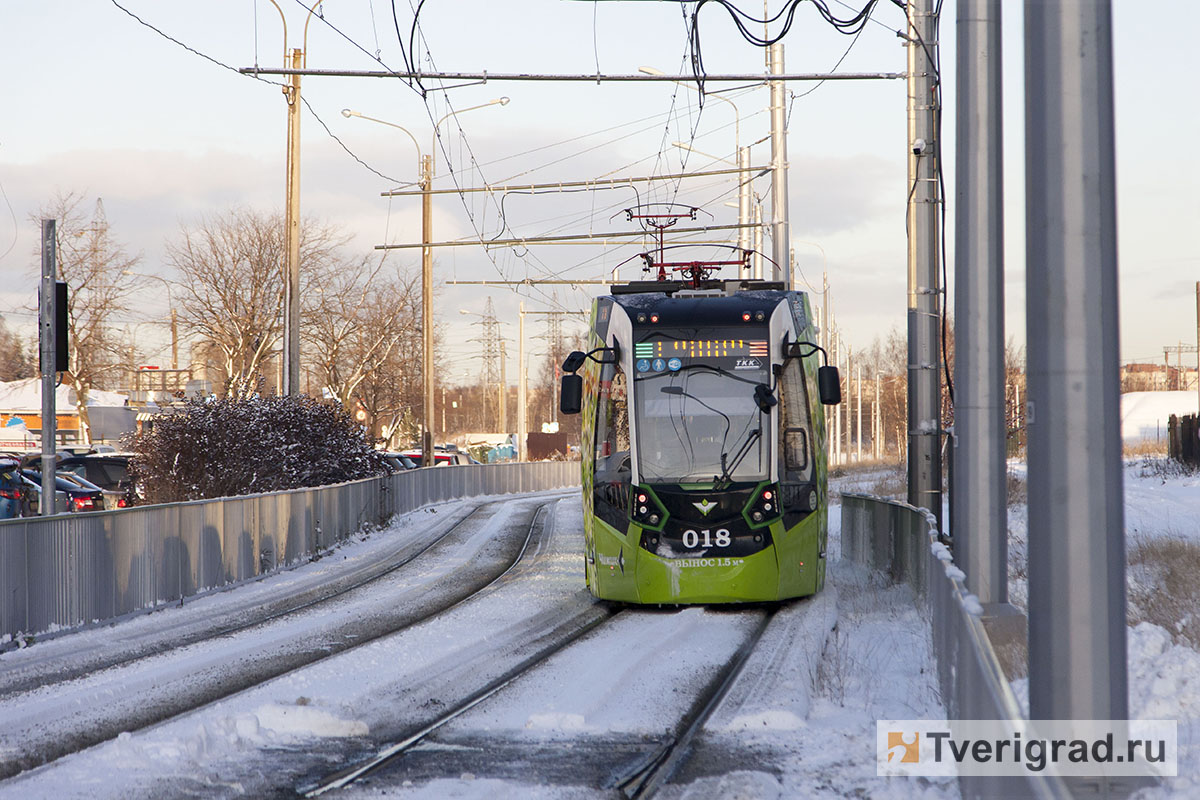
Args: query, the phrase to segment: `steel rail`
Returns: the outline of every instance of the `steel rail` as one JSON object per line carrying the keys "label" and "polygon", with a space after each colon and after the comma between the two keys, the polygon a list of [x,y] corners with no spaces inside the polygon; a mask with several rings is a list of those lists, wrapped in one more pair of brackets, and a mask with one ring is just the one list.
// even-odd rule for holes
{"label": "steel rail", "polygon": [[480,704],[601,625],[610,621],[621,612],[606,606],[607,613],[582,625],[561,641],[553,643],[533,654],[503,674],[473,693],[449,710],[400,741],[387,747],[368,760],[329,776],[317,784],[303,787],[298,790],[304,798],[318,797],[330,791],[343,788],[401,757],[433,732]]}
{"label": "steel rail", "polygon": [[763,619],[714,681],[712,690],[705,693],[681,721],[680,732],[669,737],[645,758],[637,762],[618,779],[614,787],[631,800],[641,800],[653,796],[661,785],[669,780],[688,755],[692,741],[727,695],[772,620],[778,612],[778,607],[763,612]]}
{"label": "steel rail", "polygon": [[[398,561],[390,563],[397,553],[393,552],[383,559],[367,564],[352,572],[315,587],[303,590],[283,599],[284,607],[279,609],[277,602],[269,613],[232,625],[217,624],[176,638],[169,638],[132,653],[126,652],[112,658],[89,661],[73,669],[69,667],[54,669],[55,682],[76,679],[103,670],[128,664],[202,641],[228,636],[284,617],[317,605],[367,585],[395,571],[419,557],[450,535],[482,509],[487,504],[481,503],[416,552],[401,556]],[[46,685],[43,675],[33,674],[23,680],[0,684],[0,697],[5,695]],[[315,558],[296,565],[296,568],[312,563]],[[350,581],[349,585],[339,586],[346,580]],[[295,605],[287,604],[299,600]],[[359,578],[364,572],[366,577]]]}
{"label": "steel rail", "polygon": [[[337,641],[327,641],[307,652],[296,652],[281,669],[270,669],[263,673],[244,673],[241,681],[226,677],[215,694],[207,694],[200,703],[184,698],[177,704],[159,708],[162,712],[153,712],[154,718],[138,719],[114,719],[101,724],[89,732],[81,732],[48,751],[41,751],[34,754],[16,754],[12,760],[0,762],[0,780],[107,740],[121,732],[138,730],[161,724],[180,715],[203,709],[251,690],[267,681],[288,675],[312,665],[403,631],[447,612],[486,591],[520,564],[536,532],[545,529],[543,511],[558,499],[544,502],[534,511],[523,541],[515,557],[502,572],[460,597],[429,612],[377,631],[372,631]],[[300,606],[211,636],[207,634],[197,641],[209,639],[252,628],[299,610],[317,605],[378,580],[416,558],[417,554],[383,573]],[[487,503],[483,504],[459,521],[444,534],[422,549],[422,553],[442,541]],[[145,657],[140,656],[123,663],[133,663]]]}

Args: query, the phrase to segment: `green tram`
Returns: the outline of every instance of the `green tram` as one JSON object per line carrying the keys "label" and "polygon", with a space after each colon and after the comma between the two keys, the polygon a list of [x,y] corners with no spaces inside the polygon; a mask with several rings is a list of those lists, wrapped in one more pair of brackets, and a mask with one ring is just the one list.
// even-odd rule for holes
{"label": "green tram", "polygon": [[564,413],[583,413],[581,447],[587,586],[596,597],[629,603],[660,604],[761,602],[811,595],[824,587],[827,528],[827,467],[824,405],[841,402],[837,368],[817,365],[814,322],[806,293],[785,290],[781,283],[705,281],[700,289],[683,282],[648,281],[613,287],[613,294],[594,300],[588,353],[574,352],[565,360],[561,407]]}

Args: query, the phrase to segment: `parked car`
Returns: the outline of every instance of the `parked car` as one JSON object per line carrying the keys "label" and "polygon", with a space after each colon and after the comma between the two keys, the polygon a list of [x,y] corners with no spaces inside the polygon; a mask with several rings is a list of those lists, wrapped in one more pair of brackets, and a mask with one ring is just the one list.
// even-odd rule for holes
{"label": "parked car", "polygon": [[[461,465],[478,464],[479,462],[471,458],[467,453],[459,451],[450,451],[436,450],[434,454],[435,466],[450,465]],[[418,450],[406,451],[402,454],[414,461],[417,466],[422,465],[422,451]]]}
{"label": "parked car", "polygon": [[[40,514],[42,488],[40,472],[23,469],[19,471],[25,488],[26,498],[25,516],[36,516]],[[55,513],[64,513],[70,511],[70,502],[67,493],[60,488],[55,491]]]}
{"label": "parked car", "polygon": [[138,500],[134,482],[129,471],[130,455],[110,452],[79,455],[64,455],[58,462],[57,471],[61,474],[65,472],[81,478],[99,487],[104,492],[107,508],[123,508],[137,504]]}
{"label": "parked car", "polygon": [[[67,510],[72,512],[83,511],[96,511],[105,509],[104,494],[100,488],[77,476],[70,473],[57,473],[55,477],[56,489],[65,493],[67,500]],[[22,474],[31,482],[41,488],[41,470],[25,469]]]}
{"label": "parked car", "polygon": [[13,458],[0,458],[0,519],[11,519],[28,514],[30,509],[30,498],[20,471],[19,462]]}
{"label": "parked car", "polygon": [[383,454],[384,459],[388,466],[389,471],[394,474],[419,467],[419,463],[415,462],[403,453],[391,451],[385,451]]}

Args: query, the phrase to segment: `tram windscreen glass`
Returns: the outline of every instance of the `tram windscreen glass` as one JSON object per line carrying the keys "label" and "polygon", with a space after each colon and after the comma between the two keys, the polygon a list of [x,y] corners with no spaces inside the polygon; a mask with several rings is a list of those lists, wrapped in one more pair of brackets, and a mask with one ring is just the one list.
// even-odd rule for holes
{"label": "tram windscreen glass", "polygon": [[736,482],[762,480],[768,476],[769,415],[763,414],[754,400],[755,386],[769,383],[769,352],[765,329],[752,331],[742,328],[735,331],[658,330],[634,344],[634,381],[640,480],[670,483],[707,482],[723,477]]}

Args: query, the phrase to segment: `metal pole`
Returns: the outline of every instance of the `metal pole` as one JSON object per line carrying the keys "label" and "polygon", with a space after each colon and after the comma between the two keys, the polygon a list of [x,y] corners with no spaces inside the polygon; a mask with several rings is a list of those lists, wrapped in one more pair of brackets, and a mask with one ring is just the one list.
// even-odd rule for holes
{"label": "metal pole", "polygon": [[752,259],[753,271],[753,278],[760,281],[763,277],[763,241],[762,208],[761,203],[755,203],[754,210],[754,218],[755,226],[753,230],[753,243],[754,255]]}
{"label": "metal pole", "polygon": [[[300,74],[292,74],[290,86],[283,87],[288,106],[288,129],[285,236],[287,245],[286,258],[283,365],[281,393],[285,395],[299,394],[299,357],[300,227]],[[301,69],[303,58],[302,49],[292,49],[293,69]]]}
{"label": "metal pole", "polygon": [[1200,280],[1196,285],[1197,324],[1197,382],[1198,404],[1198,414],[1197,412],[1198,427],[1200,427]]}
{"label": "metal pole", "polygon": [[506,352],[505,341],[501,338],[500,345],[500,374],[499,397],[499,412],[500,424],[498,433],[507,433],[508,429],[507,408],[507,393],[506,362]]}
{"label": "metal pole", "polygon": [[1001,0],[957,0],[957,75],[955,277],[955,393],[954,478],[950,501],[951,530],[955,535],[955,561],[964,569],[968,588],[985,604],[1007,602],[1007,538],[1004,405],[1004,301],[1002,148]]}
{"label": "metal pole", "polygon": [[1026,171],[1028,397],[1029,686],[1031,719],[1115,720],[1127,718],[1125,554],[1119,396],[1118,311],[1111,11],[1109,2],[1049,3],[1031,0],[1025,3]]}
{"label": "metal pole", "polygon": [[525,314],[524,303],[521,301],[519,314],[518,351],[518,389],[517,456],[520,463],[528,460],[527,447],[527,395],[525,359]]}
{"label": "metal pole", "polygon": [[[771,141],[772,149],[772,256],[774,263],[771,280],[785,280],[787,288],[791,289],[791,275],[789,269],[790,229],[789,225],[785,85],[781,80],[771,80],[770,85]],[[777,42],[769,48],[770,70],[771,75],[782,75],[784,63],[784,48],[782,42]],[[789,270],[787,275],[780,274],[785,270]]]}
{"label": "metal pole", "polygon": [[42,261],[39,312],[41,368],[41,481],[42,491],[39,512],[42,516],[53,515],[56,510],[56,482],[55,478],[56,462],[56,350],[56,220],[43,218],[41,247]]}
{"label": "metal pole", "polygon": [[938,163],[940,143],[937,138],[938,91],[935,70],[938,50],[936,13],[932,10],[933,0],[914,0],[908,4],[908,166],[909,188],[908,219],[908,467],[908,503],[931,511],[942,529],[942,492],[939,331],[941,295],[939,257],[940,199],[938,185]]}
{"label": "metal pole", "polygon": [[855,414],[856,430],[856,461],[862,462],[862,369],[861,364],[856,366],[856,410]]}
{"label": "metal pole", "polygon": [[875,372],[875,414],[874,421],[875,425],[871,427],[871,440],[872,448],[875,452],[875,461],[880,461],[883,457],[883,416],[880,411],[880,373]]}
{"label": "metal pole", "polygon": [[424,192],[422,198],[422,238],[425,245],[422,250],[422,287],[423,375],[424,395],[423,410],[422,463],[424,467],[435,465],[433,427],[434,423],[433,410],[434,401],[433,347],[432,249],[429,245],[433,238],[432,197],[430,193],[433,177],[433,153],[422,156],[422,175],[421,182]]}
{"label": "metal pole", "polygon": [[[742,147],[738,153],[739,181],[738,204],[738,222],[739,226],[751,224],[751,193],[749,169],[750,165],[750,147]],[[751,248],[751,235],[749,227],[738,227],[738,246],[743,252]],[[750,268],[748,263],[740,272],[747,273]],[[750,277],[748,273],[742,277]]]}
{"label": "metal pole", "polygon": [[171,309],[171,341],[172,363],[172,370],[178,370],[178,342],[177,319],[177,314],[176,310],[173,306]]}

